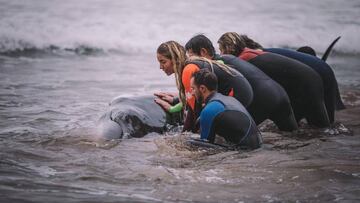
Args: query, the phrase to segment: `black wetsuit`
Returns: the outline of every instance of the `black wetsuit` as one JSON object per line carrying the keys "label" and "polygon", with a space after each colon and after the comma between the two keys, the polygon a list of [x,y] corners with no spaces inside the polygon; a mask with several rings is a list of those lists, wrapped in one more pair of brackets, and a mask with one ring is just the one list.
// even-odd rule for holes
{"label": "black wetsuit", "polygon": [[287,131],[297,130],[297,122],[296,122],[289,98],[283,87],[273,80],[263,72],[255,66],[239,58],[232,55],[217,55],[214,59],[223,61],[226,64],[237,70],[244,75],[244,76],[249,82],[252,87],[254,95],[253,100],[251,104],[247,109],[253,118],[257,125],[267,119],[272,120],[278,127],[280,130]]}
{"label": "black wetsuit", "polygon": [[267,49],[264,49],[264,51],[275,53],[294,59],[303,63],[307,65],[317,72],[321,77],[323,82],[324,92],[324,100],[330,122],[333,123],[334,121],[334,114],[335,109],[341,110],[345,108],[340,96],[338,85],[334,72],[328,64],[322,60],[314,56],[307,54],[302,53],[292,50],[288,49],[276,48],[271,48]]}
{"label": "black wetsuit", "polygon": [[[228,73],[221,68],[217,64],[213,63],[212,66],[206,61],[197,59],[188,61],[183,71],[182,80],[185,87],[185,83],[190,83],[191,76],[187,73],[190,71],[197,71],[205,68],[209,70],[214,72],[217,77],[218,81],[218,92],[224,95],[228,95],[232,96],[240,102],[246,107],[250,105],[253,99],[253,92],[252,88],[250,84],[244,76],[233,68],[229,67],[232,73]],[[201,105],[196,101],[194,105],[188,104],[188,112],[186,118],[184,122],[184,131],[191,131],[196,132],[197,128],[195,125],[195,121],[200,114],[201,109]],[[195,66],[197,70],[191,69]],[[193,67],[188,66],[193,64]]]}
{"label": "black wetsuit", "polygon": [[262,140],[260,132],[259,132],[255,123],[243,105],[234,98],[217,93],[214,93],[207,98],[205,106],[201,113],[200,117],[201,135],[201,139],[206,139],[213,143],[215,139],[216,134],[223,137],[228,141],[241,146],[246,146],[252,149],[260,148]]}
{"label": "black wetsuit", "polygon": [[218,92],[224,95],[228,95],[232,96],[242,103],[245,107],[248,107],[251,103],[253,99],[253,91],[251,86],[247,79],[240,73],[234,69],[232,69],[232,74],[234,75],[231,75],[225,71],[216,64],[213,64],[212,68],[211,66],[208,62],[200,60],[192,60],[194,61],[190,61],[186,64],[193,64],[197,65],[200,69],[206,68],[210,71],[213,71],[216,76],[217,76],[218,82]]}
{"label": "black wetsuit", "polygon": [[289,96],[296,120],[299,121],[303,118],[305,118],[309,124],[319,127],[328,127],[330,123],[324,103],[324,92],[322,79],[315,71],[306,65],[293,59],[269,52],[265,52],[248,60],[251,63],[256,66],[283,87]]}

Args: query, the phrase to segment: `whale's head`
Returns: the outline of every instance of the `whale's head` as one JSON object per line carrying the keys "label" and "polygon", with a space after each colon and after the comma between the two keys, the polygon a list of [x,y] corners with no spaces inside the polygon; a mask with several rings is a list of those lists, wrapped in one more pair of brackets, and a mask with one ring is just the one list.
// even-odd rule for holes
{"label": "whale's head", "polygon": [[122,138],[124,133],[122,127],[117,123],[110,119],[109,113],[107,113],[102,116],[98,122],[97,127],[97,133],[99,138],[107,140],[116,139]]}
{"label": "whale's head", "polygon": [[141,96],[139,97],[120,97],[115,99],[110,103],[110,107],[108,111],[100,118],[97,126],[99,135],[101,137],[104,139],[115,139],[131,137],[142,137],[151,132],[156,132],[161,133],[164,131],[166,123],[166,117],[164,112],[158,105],[154,103],[154,96]]}

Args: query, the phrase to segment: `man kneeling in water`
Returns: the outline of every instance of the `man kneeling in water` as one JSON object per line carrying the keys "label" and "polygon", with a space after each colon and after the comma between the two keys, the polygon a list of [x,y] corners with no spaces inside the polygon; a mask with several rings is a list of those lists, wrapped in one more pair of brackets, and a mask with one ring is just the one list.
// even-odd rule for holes
{"label": "man kneeling in water", "polygon": [[227,141],[241,146],[245,146],[252,149],[260,148],[262,142],[261,135],[255,123],[243,105],[233,97],[223,95],[217,92],[217,80],[216,75],[206,69],[203,69],[194,73],[190,81],[192,95],[196,98],[197,102],[203,104],[203,108],[200,115],[200,119],[201,139],[207,140],[211,143],[214,143],[215,135],[218,135],[222,137]]}

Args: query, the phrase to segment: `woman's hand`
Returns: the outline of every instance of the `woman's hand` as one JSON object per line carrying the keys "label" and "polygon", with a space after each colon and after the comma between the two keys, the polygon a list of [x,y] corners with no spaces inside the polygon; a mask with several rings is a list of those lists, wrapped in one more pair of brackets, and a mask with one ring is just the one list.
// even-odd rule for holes
{"label": "woman's hand", "polygon": [[169,111],[172,106],[166,101],[159,98],[156,98],[154,99],[155,103],[156,103],[167,112],[169,112]]}
{"label": "woman's hand", "polygon": [[176,95],[172,93],[162,92],[157,92],[159,93],[154,93],[155,96],[162,100],[168,102],[166,103],[172,104],[174,102],[174,98]]}

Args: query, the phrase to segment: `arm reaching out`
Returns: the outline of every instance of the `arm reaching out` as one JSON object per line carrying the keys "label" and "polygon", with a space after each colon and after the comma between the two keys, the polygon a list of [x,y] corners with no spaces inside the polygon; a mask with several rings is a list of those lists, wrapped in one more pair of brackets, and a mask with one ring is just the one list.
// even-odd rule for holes
{"label": "arm reaching out", "polygon": [[178,101],[176,94],[164,92],[157,92],[159,93],[154,93],[154,95],[160,99],[165,101],[171,104],[177,103],[179,103],[174,101]]}

